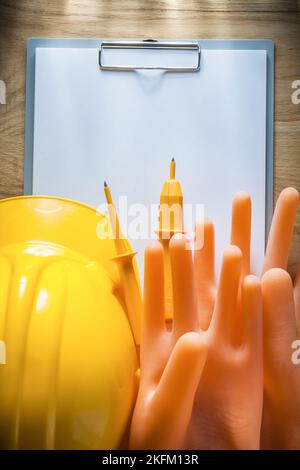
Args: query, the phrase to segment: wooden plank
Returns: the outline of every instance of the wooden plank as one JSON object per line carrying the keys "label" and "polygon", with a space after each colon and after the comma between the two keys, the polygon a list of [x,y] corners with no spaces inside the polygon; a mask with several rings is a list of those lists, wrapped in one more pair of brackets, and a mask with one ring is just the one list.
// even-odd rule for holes
{"label": "wooden plank", "polygon": [[49,2],[42,0],[17,1],[1,0],[0,4],[13,11],[17,11],[33,15],[56,15],[67,14],[70,9],[74,15],[82,16],[88,16],[96,14],[100,12],[112,12],[118,15],[122,10],[135,15],[147,11],[151,11],[163,13],[172,11],[179,12],[248,12],[298,12],[299,1],[295,0],[206,0],[202,1],[196,0],[154,0],[150,1],[144,0],[104,0],[100,1],[96,0],[85,0],[83,5],[82,0],[68,0],[68,2],[64,2],[57,0]]}

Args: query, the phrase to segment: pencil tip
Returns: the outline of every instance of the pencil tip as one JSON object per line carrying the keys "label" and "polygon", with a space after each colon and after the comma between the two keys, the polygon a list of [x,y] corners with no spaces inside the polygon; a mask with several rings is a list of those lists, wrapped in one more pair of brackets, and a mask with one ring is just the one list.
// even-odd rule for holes
{"label": "pencil tip", "polygon": [[104,181],[104,187],[107,187],[107,183],[108,182]]}
{"label": "pencil tip", "polygon": [[174,162],[175,162],[175,158],[173,157],[171,161]]}

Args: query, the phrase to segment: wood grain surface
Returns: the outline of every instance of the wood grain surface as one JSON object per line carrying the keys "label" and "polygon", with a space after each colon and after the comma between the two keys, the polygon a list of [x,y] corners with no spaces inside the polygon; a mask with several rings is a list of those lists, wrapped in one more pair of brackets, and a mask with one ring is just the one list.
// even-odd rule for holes
{"label": "wood grain surface", "polygon": [[[250,1],[234,0],[230,1],[220,0],[87,0],[0,0],[0,79],[5,81],[7,88],[7,96],[6,105],[0,105],[0,198],[23,194],[23,184],[25,73],[26,41],[29,37],[109,37],[182,39],[187,38],[236,38],[270,38],[276,43],[275,95],[275,155],[274,200],[284,186],[293,186],[300,190],[300,106],[291,102],[292,82],[300,79],[300,1],[290,0],[254,0]],[[300,259],[300,217],[299,215],[290,260],[290,268],[294,273],[296,260]]]}

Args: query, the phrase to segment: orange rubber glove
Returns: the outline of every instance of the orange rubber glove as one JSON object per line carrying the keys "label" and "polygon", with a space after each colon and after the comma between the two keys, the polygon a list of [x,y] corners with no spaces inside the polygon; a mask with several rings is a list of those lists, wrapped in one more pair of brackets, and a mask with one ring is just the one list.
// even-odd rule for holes
{"label": "orange rubber glove", "polygon": [[[220,283],[210,329],[205,333],[185,333],[194,330],[199,331],[199,315],[195,285],[194,267],[190,250],[186,249],[187,240],[175,238],[170,241],[170,249],[174,295],[174,322],[172,332],[167,332],[165,328],[163,305],[163,250],[157,243],[146,249],[145,260],[145,285],[144,312],[141,349],[141,382],[136,406],[132,422],[130,444],[131,448],[175,449],[185,447],[212,447],[216,446],[224,448],[239,447],[258,447],[262,403],[261,336],[261,295],[259,281],[253,275],[246,279],[243,286],[243,323],[245,327],[245,334],[238,349],[233,346],[231,340],[235,326],[232,312],[236,309],[242,264],[242,255],[238,248],[230,247],[225,251]],[[208,365],[204,369],[204,378],[205,397],[201,392],[203,387],[200,378],[205,358],[205,342],[209,342]],[[189,358],[174,363],[175,351],[181,357],[188,353]],[[256,406],[251,410],[247,403],[254,400]],[[243,420],[248,423],[248,427],[242,429],[240,424]],[[200,410],[198,405],[200,396],[204,408]],[[172,380],[163,380],[166,375],[171,374]],[[197,401],[193,407],[195,393],[197,393]],[[242,413],[242,417],[236,412],[238,408]],[[209,409],[205,409],[209,401]],[[190,422],[192,408],[193,414]]]}
{"label": "orange rubber glove", "polygon": [[[229,292],[235,293],[226,325],[231,324],[229,334],[220,329],[219,335],[215,333],[214,321],[215,311],[218,307],[218,296],[215,279],[214,252],[214,227],[210,221],[201,222],[196,226],[196,230],[204,231],[204,245],[202,249],[195,252],[195,271],[197,294],[201,328],[207,331],[209,347],[208,357],[196,396],[191,422],[188,433],[187,445],[193,448],[212,449],[259,449],[263,391],[262,346],[262,313],[260,283],[254,276],[248,276],[250,269],[251,215],[251,201],[249,195],[239,192],[232,201],[231,243],[239,247],[243,255],[237,253],[237,249],[225,253],[220,277],[219,292],[224,287],[226,295],[222,301],[226,304]],[[234,275],[234,268],[239,274]],[[247,348],[248,354],[243,353]]]}
{"label": "orange rubber glove", "polygon": [[[187,434],[186,447],[197,449],[259,449],[262,409],[263,387],[262,352],[262,307],[260,281],[254,276],[246,276],[242,284],[241,295],[241,306],[238,299],[240,279],[243,267],[241,251],[236,247],[232,246],[225,250],[213,314],[209,327],[206,332],[209,348],[207,359],[195,399],[191,421]],[[242,326],[242,334],[237,342],[237,327]]]}
{"label": "orange rubber glove", "polygon": [[288,257],[299,200],[299,194],[294,188],[287,188],[280,195],[276,205],[269,237],[264,267],[265,273],[262,279],[264,326],[264,402],[261,441],[262,448],[273,449],[300,449],[300,365],[292,363],[292,345],[295,340],[300,339],[300,266],[293,286],[292,281],[287,271]]}
{"label": "orange rubber glove", "polygon": [[130,449],[179,449],[183,447],[186,432],[190,419],[194,398],[206,358],[207,349],[204,336],[196,332],[197,324],[196,298],[193,294],[193,273],[191,252],[185,250],[183,242],[173,239],[170,243],[170,249],[174,294],[174,319],[172,332],[166,330],[164,314],[164,282],[163,249],[159,242],[152,243],[145,251],[144,304],[143,312],[140,362],[141,366],[140,387],[132,421],[130,437]]}
{"label": "orange rubber glove", "polygon": [[263,272],[275,267],[287,270],[289,252],[292,240],[294,224],[295,224],[299,202],[299,194],[297,190],[293,188],[285,188],[280,194],[276,204],[269,234],[264,265]]}
{"label": "orange rubber glove", "polygon": [[[269,448],[292,447],[296,445],[300,448],[300,443],[295,444],[296,438],[288,439],[288,431],[282,432],[285,428],[284,423],[287,422],[287,430],[292,428],[291,422],[294,422],[294,433],[297,437],[299,430],[299,400],[294,398],[292,390],[297,389],[296,397],[300,396],[299,381],[298,388],[293,385],[300,372],[294,364],[291,368],[292,338],[296,339],[295,320],[291,311],[292,307],[287,305],[283,308],[282,315],[275,315],[279,308],[274,308],[272,317],[267,313],[272,310],[266,298],[274,299],[274,307],[277,302],[277,296],[272,296],[272,286],[287,285],[287,273],[277,271],[263,279],[263,284],[265,295],[264,324],[264,370],[265,380],[264,403],[264,416],[262,430],[262,445]],[[276,206],[269,235],[263,271],[276,267],[287,270],[288,256],[299,200],[299,193],[294,188],[286,188],[280,194]],[[198,224],[197,230],[204,230],[204,244],[203,249],[195,252],[196,276],[197,280],[198,300],[201,310],[204,314],[200,319],[203,328],[208,328],[210,322],[216,294],[214,267],[214,228],[211,222],[205,220],[204,225]],[[231,242],[240,247],[243,253],[243,260],[242,277],[248,274],[250,270],[251,210],[251,200],[247,194],[239,193],[234,199],[232,209],[232,221]],[[299,335],[300,288],[298,288],[300,275],[300,267],[294,289],[295,309],[298,326],[298,339]],[[278,358],[279,353],[286,361],[285,385],[281,386],[282,381],[280,373],[284,371]],[[281,333],[280,320],[276,322],[277,317],[285,320],[283,328],[294,332],[287,338]],[[272,340],[272,334],[278,337],[283,337],[281,343],[282,352],[274,351],[276,340]],[[283,418],[285,406],[280,405],[280,396],[289,406],[286,413],[291,418]],[[273,393],[270,392],[269,383],[272,383]],[[273,381],[267,378],[274,373]],[[285,302],[290,294],[284,294]],[[278,302],[279,306],[285,306],[284,302]],[[277,417],[281,415],[281,424]],[[282,440],[284,433],[286,441]],[[272,321],[275,321],[272,329]],[[285,289],[281,287],[280,292]],[[282,412],[277,411],[282,408]],[[237,331],[241,330],[238,326]]]}
{"label": "orange rubber glove", "polygon": [[279,268],[273,268],[265,273],[262,280],[264,320],[264,401],[261,444],[262,448],[269,449],[300,449],[300,366],[292,363],[292,345],[295,340],[300,339],[300,279],[299,274],[293,290],[292,280],[287,272]]}

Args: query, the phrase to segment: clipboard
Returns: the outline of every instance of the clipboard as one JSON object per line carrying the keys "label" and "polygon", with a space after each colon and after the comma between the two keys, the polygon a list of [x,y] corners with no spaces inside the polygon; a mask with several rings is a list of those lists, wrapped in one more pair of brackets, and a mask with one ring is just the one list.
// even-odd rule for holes
{"label": "clipboard", "polygon": [[[27,46],[26,104],[24,185],[25,194],[47,194],[75,199],[95,206],[104,201],[102,190],[103,180],[108,180],[115,198],[128,194],[129,205],[138,201],[144,204],[158,203],[161,187],[168,174],[168,167],[171,157],[175,157],[185,202],[205,204],[205,214],[214,220],[216,227],[216,259],[220,259],[221,252],[229,242],[231,199],[238,190],[250,192],[253,203],[252,272],[259,274],[262,264],[266,239],[273,211],[273,128],[274,98],[274,43],[270,40],[237,40],[137,41],[105,39],[29,39]],[[143,249],[149,240],[130,240],[138,253],[140,272],[143,272]]]}

